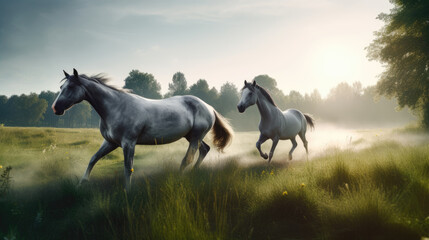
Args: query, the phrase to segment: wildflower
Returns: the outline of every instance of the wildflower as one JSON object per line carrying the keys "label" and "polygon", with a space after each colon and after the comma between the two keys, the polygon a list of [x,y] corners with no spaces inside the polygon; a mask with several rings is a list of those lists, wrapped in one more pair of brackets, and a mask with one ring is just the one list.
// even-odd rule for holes
{"label": "wildflower", "polygon": [[271,169],[270,175],[274,175],[273,169],[272,171]]}
{"label": "wildflower", "polygon": [[300,186],[302,187],[300,188],[302,188],[306,187],[305,186],[304,182],[303,184],[302,182]]}
{"label": "wildflower", "polygon": [[264,169],[261,174],[262,175],[264,175],[266,173]]}
{"label": "wildflower", "polygon": [[0,169],[2,169],[2,165],[0,165]]}
{"label": "wildflower", "polygon": [[134,169],[132,167],[131,172],[134,172]]}
{"label": "wildflower", "polygon": [[286,192],[285,190],[282,194],[283,196],[287,196],[288,194],[287,190]]}

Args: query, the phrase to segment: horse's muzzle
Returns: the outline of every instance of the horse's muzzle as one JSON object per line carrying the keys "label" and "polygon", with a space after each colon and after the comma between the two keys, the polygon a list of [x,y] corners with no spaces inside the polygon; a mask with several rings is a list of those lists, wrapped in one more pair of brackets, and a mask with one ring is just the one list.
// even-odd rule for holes
{"label": "horse's muzzle", "polygon": [[51,105],[53,106],[51,107],[55,115],[63,115],[64,114],[64,110],[60,111],[58,111],[55,107],[55,105]]}
{"label": "horse's muzzle", "polygon": [[239,112],[242,113],[245,111],[245,107],[241,105],[238,105],[237,107]]}

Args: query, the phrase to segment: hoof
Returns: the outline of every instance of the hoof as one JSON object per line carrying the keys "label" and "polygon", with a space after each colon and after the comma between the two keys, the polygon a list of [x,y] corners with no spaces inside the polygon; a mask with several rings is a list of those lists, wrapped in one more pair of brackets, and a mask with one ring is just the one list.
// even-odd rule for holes
{"label": "hoof", "polygon": [[289,155],[289,161],[293,160],[292,159],[292,155]]}
{"label": "hoof", "polygon": [[268,159],[268,155],[265,153],[262,155],[260,156],[263,157],[265,160]]}

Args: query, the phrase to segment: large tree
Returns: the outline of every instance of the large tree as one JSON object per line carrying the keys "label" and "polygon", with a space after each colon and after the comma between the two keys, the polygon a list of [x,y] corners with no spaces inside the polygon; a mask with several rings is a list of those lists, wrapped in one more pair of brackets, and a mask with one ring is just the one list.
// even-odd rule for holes
{"label": "large tree", "polygon": [[385,26],[379,31],[375,33],[376,37],[368,48],[368,57],[372,60],[377,60],[386,64],[386,70],[381,76],[377,86],[377,90],[379,94],[396,98],[400,107],[408,106],[416,111],[420,114],[424,127],[429,128],[429,1],[425,0],[389,0],[394,5],[389,14],[382,13],[377,18],[385,22]]}
{"label": "large tree", "polygon": [[275,91],[279,91],[278,87],[277,89],[277,84],[276,80],[265,74],[266,75],[259,75],[255,77],[254,77],[253,81],[256,81],[258,85],[262,86],[262,87],[271,92]]}
{"label": "large tree", "polygon": [[218,110],[221,114],[226,115],[231,112],[237,112],[237,107],[236,107],[239,101],[239,94],[237,88],[233,83],[227,82],[221,86],[221,88],[219,98],[219,103]]}
{"label": "large tree", "polygon": [[160,92],[161,88],[161,86],[152,74],[146,73],[141,72],[137,70],[132,70],[129,74],[129,75],[125,80],[125,84],[124,88],[131,89],[134,93],[147,98],[158,99],[160,99],[162,96]]}
{"label": "large tree", "polygon": [[185,95],[188,93],[187,90],[187,82],[185,77],[183,73],[179,72],[178,72],[174,74],[172,79],[172,83],[169,83],[169,91],[166,96],[168,97],[178,95]]}
{"label": "large tree", "polygon": [[207,80],[201,79],[194,84],[190,86],[189,91],[189,95],[193,95],[198,97],[207,103],[215,107],[217,99],[218,99],[218,91],[213,86],[210,90]]}

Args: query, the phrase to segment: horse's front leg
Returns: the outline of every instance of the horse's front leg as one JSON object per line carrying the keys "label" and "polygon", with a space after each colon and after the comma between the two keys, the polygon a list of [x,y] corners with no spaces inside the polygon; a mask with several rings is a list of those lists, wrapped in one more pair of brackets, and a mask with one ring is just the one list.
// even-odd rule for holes
{"label": "horse's front leg", "polygon": [[261,149],[261,145],[269,138],[262,134],[260,134],[258,141],[256,143],[256,147],[258,150],[260,154],[260,156],[264,158],[264,159],[268,159],[268,155],[267,154],[262,152]]}
{"label": "horse's front leg", "polygon": [[124,157],[124,167],[125,185],[125,189],[128,190],[130,189],[131,185],[131,175],[133,172],[134,171],[133,166],[133,162],[135,147],[136,144],[133,142],[126,142],[128,143],[123,143],[122,145]]}
{"label": "horse's front leg", "polygon": [[275,137],[271,140],[273,141],[271,149],[269,154],[268,163],[270,163],[273,156],[274,151],[279,141],[279,137],[275,136],[277,137]]}
{"label": "horse's front leg", "polygon": [[100,148],[92,157],[88,165],[87,169],[85,173],[82,177],[79,183],[79,184],[83,184],[81,183],[89,180],[89,178],[90,174],[94,166],[98,161],[100,159],[117,148],[119,146],[115,144],[104,140]]}

